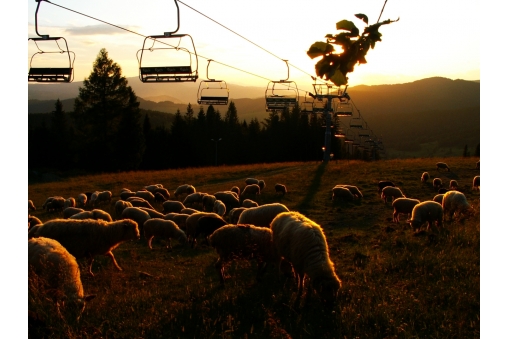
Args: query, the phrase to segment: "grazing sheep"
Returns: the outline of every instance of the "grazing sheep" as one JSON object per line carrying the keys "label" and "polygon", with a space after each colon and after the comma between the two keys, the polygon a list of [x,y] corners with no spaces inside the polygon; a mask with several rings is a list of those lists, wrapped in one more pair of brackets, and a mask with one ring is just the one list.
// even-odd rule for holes
{"label": "grazing sheep", "polygon": [[89,264],[89,272],[93,276],[92,265],[95,255],[102,255],[109,256],[117,269],[122,270],[115,259],[112,250],[119,246],[122,242],[141,238],[136,221],[130,220],[123,220],[112,222],[107,222],[103,220],[91,220],[55,219],[45,223],[37,228],[34,237],[45,237],[57,240],[63,246],[77,259],[88,258]]}
{"label": "grazing sheep", "polygon": [[196,207],[198,208],[202,208],[203,204],[203,197],[207,194],[205,193],[200,192],[196,192],[186,196],[182,204],[186,207],[192,208]]}
{"label": "grazing sheep", "polygon": [[270,227],[270,224],[275,217],[279,214],[283,212],[288,212],[289,210],[285,205],[278,203],[273,203],[271,204],[267,204],[256,207],[249,208],[243,211],[240,215],[238,222],[238,224],[249,224],[261,227]]}
{"label": "grazing sheep", "polygon": [[239,219],[240,214],[245,210],[248,208],[246,207],[237,207],[239,208],[232,208],[228,215],[229,220],[228,218],[230,224],[237,224]]}
{"label": "grazing sheep", "polygon": [[56,197],[48,197],[43,205],[42,204],[42,209],[45,210],[47,205]]}
{"label": "grazing sheep", "polygon": [[76,202],[74,198],[70,197],[66,199],[65,198],[64,205],[64,209],[68,208],[69,207],[76,207]]}
{"label": "grazing sheep", "polygon": [[250,259],[254,258],[258,261],[257,281],[261,278],[267,263],[274,260],[274,248],[272,240],[272,231],[268,228],[258,227],[251,225],[226,225],[219,228],[212,233],[209,238],[210,244],[216,251],[219,257],[215,264],[215,267],[218,273],[221,286],[224,286],[225,278],[224,270],[227,263],[239,258]]}
{"label": "grazing sheep", "polygon": [[388,187],[383,188],[382,192],[381,197],[384,201],[386,203],[388,198],[392,197],[392,202],[397,198],[405,197],[405,196],[400,189],[401,188],[388,186]]}
{"label": "grazing sheep", "polygon": [[166,189],[162,187],[158,187],[160,188],[156,188],[152,193],[155,195],[157,193],[161,194],[165,199],[166,200],[170,199],[170,192]]}
{"label": "grazing sheep", "polygon": [[253,195],[259,195],[261,190],[259,185],[255,184],[246,185],[240,196],[242,198],[248,195],[250,196]]}
{"label": "grazing sheep", "polygon": [[123,210],[121,217],[123,219],[130,219],[135,221],[138,225],[141,229],[145,222],[151,218],[150,214],[140,208],[136,207],[128,207]]}
{"label": "grazing sheep", "polygon": [[72,207],[68,207],[63,210],[63,218],[66,219],[67,219],[74,215],[85,211],[85,210],[81,208]]}
{"label": "grazing sheep", "polygon": [[253,178],[247,178],[245,181],[246,185],[250,185],[255,184],[259,186],[261,190],[265,187],[265,183],[264,180],[260,180]]}
{"label": "grazing sheep", "polygon": [[43,224],[41,220],[34,216],[29,215],[28,218],[28,230],[30,231],[33,227],[37,225],[41,225]]}
{"label": "grazing sheep", "polygon": [[340,199],[348,201],[350,201],[354,200],[354,196],[349,189],[346,188],[341,186],[336,186],[332,188],[332,202],[336,199]]}
{"label": "grazing sheep", "polygon": [[218,215],[206,215],[199,218],[197,224],[196,230],[194,236],[196,240],[200,235],[204,235],[207,245],[209,245],[208,237],[216,230],[224,225],[229,224],[225,220]]}
{"label": "grazing sheep", "polygon": [[28,210],[36,210],[36,208],[32,201],[33,200],[28,200]]}
{"label": "grazing sheep", "polygon": [[448,215],[450,221],[454,216],[458,218],[460,214],[466,215],[472,212],[472,208],[468,202],[466,196],[462,193],[458,191],[449,191],[444,194],[442,202],[443,211],[445,215]]}
{"label": "grazing sheep", "polygon": [[382,192],[383,188],[388,186],[395,187],[397,186],[391,181],[379,181],[378,186],[378,191],[379,193]]}
{"label": "grazing sheep", "polygon": [[64,207],[65,201],[64,197],[58,196],[54,196],[56,197],[49,197],[43,205],[43,210],[44,208],[47,212],[62,211]]}
{"label": "grazing sheep", "polygon": [[185,214],[191,215],[193,214],[203,212],[192,208],[185,208],[181,210],[180,213]]}
{"label": "grazing sheep", "polygon": [[127,199],[131,197],[135,197],[136,195],[136,193],[134,192],[128,191],[124,191],[120,193],[120,196],[121,200],[127,201]]}
{"label": "grazing sheep", "polygon": [[250,208],[253,207],[258,207],[259,205],[258,203],[250,199],[245,199],[242,203],[242,207]]}
{"label": "grazing sheep", "polygon": [[187,244],[187,237],[184,231],[180,229],[174,221],[170,220],[166,220],[158,218],[153,218],[148,220],[147,220],[143,226],[145,239],[147,239],[149,248],[153,249],[151,244],[154,237],[161,237],[168,240],[167,248],[172,249],[171,243],[171,239],[176,239],[183,245]]}
{"label": "grazing sheep", "polygon": [[225,204],[221,201],[220,200],[216,200],[213,207],[213,212],[217,214],[222,217],[224,216],[226,212],[226,208]]}
{"label": "grazing sheep", "polygon": [[329,256],[329,252],[326,239],[320,226],[316,223],[298,212],[286,212],[278,215],[272,222],[270,227],[273,233],[272,237],[279,264],[279,270],[282,259],[284,259],[292,264],[294,270],[298,277],[298,296],[303,291],[304,277],[306,276],[311,280],[308,286],[307,297],[309,297],[311,288],[315,290],[321,298],[324,303],[329,306],[333,304],[337,296],[337,292],[341,287],[341,281],[335,272],[334,265]]}
{"label": "grazing sheep", "polygon": [[230,191],[220,191],[213,194],[216,198],[217,200],[221,200],[226,206],[226,213],[230,213],[228,212],[233,208],[241,207],[240,206],[240,201],[238,196],[234,192]]}
{"label": "grazing sheep", "polygon": [[439,194],[443,194],[449,191],[448,189],[444,188],[440,188],[437,193]]}
{"label": "grazing sheep", "polygon": [[152,193],[156,193],[154,192],[159,188],[163,188],[163,185],[161,184],[154,184],[152,185],[144,186],[144,190],[145,189],[150,192]]}
{"label": "grazing sheep", "polygon": [[110,203],[112,198],[112,192],[110,191],[102,191],[104,192],[100,192],[97,196],[97,198],[95,201],[95,206],[97,206],[102,203]]}
{"label": "grazing sheep", "polygon": [[29,300],[34,300],[39,293],[50,296],[56,303],[57,307],[64,315],[70,319],[79,319],[85,307],[85,303],[93,299],[96,295],[89,295],[85,296],[81,280],[79,267],[75,257],[70,254],[68,250],[57,241],[53,239],[42,237],[28,240],[28,260]]}
{"label": "grazing sheep", "polygon": [[449,173],[450,169],[446,163],[442,162],[438,162],[437,164],[436,162],[436,167],[438,171],[441,169],[446,169]]}
{"label": "grazing sheep", "polygon": [[214,205],[217,199],[215,196],[209,194],[205,194],[202,199],[203,209],[203,211],[208,212],[209,212],[213,211]]}
{"label": "grazing sheep", "polygon": [[185,184],[178,187],[177,188],[174,192],[174,196],[179,200],[183,200],[179,197],[182,196],[184,198],[188,195],[196,192],[196,189],[191,185]]}
{"label": "grazing sheep", "polygon": [[278,183],[276,184],[275,185],[275,192],[278,193],[282,193],[282,197],[283,195],[284,197],[287,192],[286,186],[282,184]]}
{"label": "grazing sheep", "polygon": [[98,191],[94,191],[90,196],[90,198],[88,200],[88,205],[92,207],[94,207],[96,203],[96,201],[100,192]]}
{"label": "grazing sheep", "polygon": [[199,219],[204,216],[209,216],[216,217],[222,219],[222,217],[221,217],[215,213],[203,212],[199,212],[191,215],[187,218],[186,223],[186,228],[185,232],[186,232],[189,243],[191,243],[193,247],[196,240],[197,227]]}
{"label": "grazing sheep", "polygon": [[186,229],[186,221],[189,216],[189,214],[175,213],[168,213],[164,215],[164,219],[173,221],[177,224],[179,228],[185,231]]}
{"label": "grazing sheep", "polygon": [[94,209],[91,211],[85,211],[77,213],[69,217],[68,219],[79,220],[91,219],[98,220],[103,220],[109,222],[113,222],[112,218],[108,212],[98,209]]}
{"label": "grazing sheep", "polygon": [[342,187],[346,188],[352,193],[355,198],[363,198],[363,194],[361,192],[358,188],[357,186],[342,184],[334,186],[337,187]]}
{"label": "grazing sheep", "polygon": [[456,190],[458,187],[458,182],[455,180],[450,180],[449,185],[450,190]]}
{"label": "grazing sheep", "polygon": [[121,200],[119,200],[115,202],[115,215],[117,220],[121,219],[122,214],[123,210],[127,208],[128,207],[133,207],[132,203],[127,201]]}
{"label": "grazing sheep", "polygon": [[433,187],[436,191],[437,190],[442,187],[442,180],[439,178],[434,178],[433,181]]}
{"label": "grazing sheep", "polygon": [[413,209],[416,205],[420,203],[420,201],[416,199],[404,198],[396,198],[392,203],[392,207],[394,208],[393,217],[393,222],[395,223],[399,223],[399,214],[407,214],[409,218],[410,217]]}
{"label": "grazing sheep", "polygon": [[426,183],[430,177],[430,176],[428,172],[423,172],[422,176],[421,177],[421,181],[422,183]]}
{"label": "grazing sheep", "polygon": [[181,210],[185,208],[185,206],[179,201],[166,201],[162,204],[163,208],[163,213],[165,214],[173,212],[174,213],[180,213]]}
{"label": "grazing sheep", "polygon": [[167,200],[165,196],[159,192],[155,192],[154,195],[155,199],[154,202],[157,203],[162,203]]}
{"label": "grazing sheep", "polygon": [[87,205],[87,196],[83,193],[79,193],[76,200],[76,207],[83,208]]}
{"label": "grazing sheep", "polygon": [[146,200],[150,203],[154,203],[155,199],[155,197],[151,192],[147,191],[137,191],[135,194],[136,197],[138,197],[142,198]]}
{"label": "grazing sheep", "polygon": [[416,205],[413,209],[412,213],[411,220],[408,221],[416,233],[426,224],[428,224],[427,229],[433,228],[436,224],[438,228],[442,228],[443,224],[443,207],[438,203],[434,201],[425,201]]}
{"label": "grazing sheep", "polygon": [[165,215],[153,209],[144,207],[138,207],[141,209],[145,211],[149,214],[151,218],[158,218],[163,219]]}
{"label": "grazing sheep", "polygon": [[436,203],[442,204],[442,202],[444,194],[438,194],[433,197],[433,201],[438,202]]}
{"label": "grazing sheep", "polygon": [[232,192],[236,193],[237,195],[238,196],[239,196],[241,191],[239,187],[238,186],[234,186],[229,190]]}
{"label": "grazing sheep", "polygon": [[480,176],[475,176],[473,179],[472,190],[480,190]]}
{"label": "grazing sheep", "polygon": [[146,200],[142,198],[138,197],[130,197],[126,200],[129,202],[135,207],[142,207],[154,209],[152,205]]}

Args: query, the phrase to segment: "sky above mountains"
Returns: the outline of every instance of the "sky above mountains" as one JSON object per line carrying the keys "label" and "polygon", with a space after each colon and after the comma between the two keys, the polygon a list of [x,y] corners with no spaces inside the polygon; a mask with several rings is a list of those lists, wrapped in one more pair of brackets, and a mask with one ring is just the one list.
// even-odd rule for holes
{"label": "sky above mountains", "polygon": [[[180,26],[178,32],[192,36],[198,58],[200,79],[206,79],[207,59],[213,59],[209,67],[209,77],[247,86],[265,86],[271,80],[286,79],[288,71],[284,59],[290,62],[289,79],[311,86],[315,61],[305,54],[312,43],[325,40],[325,34],[336,34],[335,23],[343,19],[352,20],[361,32],[366,25],[353,14],[362,13],[368,16],[371,24],[378,20],[384,1],[322,1],[318,2],[279,0],[275,1],[260,0],[253,2],[226,0],[186,0],[178,3],[180,10]],[[467,26],[478,19],[479,1],[413,1],[391,0],[387,1],[380,20],[401,18],[398,22],[381,27],[382,39],[367,55],[367,64],[359,65],[349,76],[350,85],[403,83],[434,76],[441,76],[453,79],[480,80],[480,29],[468,29]],[[56,0],[52,3],[42,2],[38,14],[38,33],[65,37],[76,58],[74,66],[76,81],[81,81],[90,74],[93,62],[101,48],[107,48],[110,57],[122,67],[123,75],[129,77],[138,75],[138,60],[135,54],[141,49],[145,35],[159,35],[177,28],[177,13],[174,1],[154,1],[142,2],[130,0],[90,1],[72,1]],[[35,37],[35,15],[36,1],[28,1],[27,15],[28,25],[28,37]],[[158,63],[156,56],[168,57],[158,52],[145,54],[143,60]],[[189,55],[180,51],[177,55],[171,54],[171,62],[183,56],[182,62],[189,62]],[[180,46],[192,50],[189,38],[183,38]],[[35,49],[29,42],[28,60]],[[169,39],[168,43],[177,45],[176,39]],[[90,17],[118,26],[111,26]],[[169,64],[168,58],[160,63]]]}

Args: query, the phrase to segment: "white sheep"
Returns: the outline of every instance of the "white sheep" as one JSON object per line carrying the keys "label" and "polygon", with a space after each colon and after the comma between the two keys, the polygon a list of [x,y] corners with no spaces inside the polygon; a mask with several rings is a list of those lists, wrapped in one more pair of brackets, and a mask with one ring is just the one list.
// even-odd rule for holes
{"label": "white sheep", "polygon": [[150,214],[140,208],[136,207],[128,207],[123,210],[121,217],[123,219],[130,219],[135,221],[138,225],[138,227],[142,228],[143,224],[148,220],[151,218]]}
{"label": "white sheep", "polygon": [[190,244],[194,245],[196,241],[197,227],[199,219],[204,216],[209,216],[216,217],[221,219],[223,218],[215,213],[203,212],[199,212],[197,213],[191,214],[186,220],[186,226],[185,231],[187,235],[188,240]]}
{"label": "white sheep", "polygon": [[396,198],[392,203],[392,207],[394,208],[393,217],[393,222],[395,223],[399,223],[399,214],[407,214],[409,218],[410,217],[413,209],[416,205],[420,203],[420,201],[416,199],[404,198]]}
{"label": "white sheep", "polygon": [[155,197],[151,192],[147,191],[137,191],[136,193],[135,191],[135,196],[138,197],[142,198],[146,200],[150,203],[154,203],[155,201]]}
{"label": "white sheep", "polygon": [[339,199],[343,200],[350,201],[354,200],[354,196],[349,189],[346,188],[339,185],[332,188],[332,201],[336,200],[334,199]]}
{"label": "white sheep", "polygon": [[315,290],[325,304],[332,305],[336,298],[338,291],[341,287],[341,281],[335,272],[334,264],[329,257],[329,252],[325,236],[320,226],[316,223],[298,212],[285,212],[278,215],[272,222],[270,227],[273,234],[272,238],[279,264],[279,271],[281,262],[284,259],[292,264],[294,270],[298,277],[298,295],[301,295],[304,285],[304,279],[306,275],[311,282],[308,286],[307,297],[309,297],[311,288]]}
{"label": "white sheep", "polygon": [[88,205],[92,207],[94,207],[97,199],[100,192],[99,191],[95,191],[91,193],[90,198],[88,201]]}
{"label": "white sheep", "polygon": [[33,200],[28,200],[28,210],[36,210],[36,208],[33,202],[31,201]]}
{"label": "white sheep", "polygon": [[260,279],[266,266],[266,263],[274,260],[274,248],[272,240],[272,231],[268,228],[262,227],[258,227],[251,225],[226,225],[219,228],[212,233],[209,238],[210,244],[216,251],[219,257],[215,264],[215,267],[218,273],[221,286],[224,286],[225,277],[224,268],[227,263],[233,260],[241,258],[246,259],[250,259],[254,258],[258,263],[258,270],[256,278]]}
{"label": "white sheep", "polygon": [[440,189],[442,186],[442,180],[439,178],[434,178],[433,181],[433,188],[436,190]]}
{"label": "white sheep", "polygon": [[203,206],[203,198],[206,194],[207,193],[200,192],[196,192],[186,196],[183,202],[184,207],[195,208],[202,208]]}
{"label": "white sheep", "polygon": [[421,177],[421,181],[422,183],[426,183],[430,177],[430,176],[428,172],[423,172],[422,176]]}
{"label": "white sheep", "polygon": [[187,184],[183,184],[185,185],[181,185],[174,191],[174,195],[176,199],[181,200],[183,200],[179,198],[181,197],[185,198],[188,195],[196,192],[196,190],[194,186]]}
{"label": "white sheep", "polygon": [[249,224],[261,227],[269,227],[273,219],[279,214],[284,212],[288,212],[289,210],[285,205],[278,203],[274,203],[270,204],[267,204],[256,207],[249,208],[243,211],[240,215],[238,220],[238,224]]}
{"label": "white sheep", "polygon": [[189,216],[189,214],[175,213],[171,212],[164,215],[164,219],[173,221],[177,224],[179,228],[185,231],[186,229],[186,221]]}
{"label": "white sheep", "polygon": [[216,200],[213,207],[213,212],[217,214],[222,217],[225,215],[226,211],[226,207],[224,203],[220,200]]}
{"label": "white sheep", "polygon": [[436,203],[442,204],[442,202],[444,194],[438,194],[433,197],[433,201],[438,202]]}
{"label": "white sheep", "polygon": [[458,182],[455,180],[450,180],[449,184],[449,188],[452,190],[456,190],[458,187]]}
{"label": "white sheep", "polygon": [[244,198],[246,196],[259,195],[261,191],[261,189],[259,185],[255,184],[250,184],[246,186],[245,187],[240,196],[240,197]]}
{"label": "white sheep", "polygon": [[388,198],[391,198],[391,201],[395,200],[397,198],[405,197],[405,196],[400,189],[401,188],[388,186],[384,188],[383,189],[381,195],[381,199],[383,199],[385,203],[387,202]]}
{"label": "white sheep", "polygon": [[259,186],[261,190],[265,187],[265,183],[264,180],[260,180],[253,178],[247,178],[245,181],[246,185],[250,185],[255,184]]}
{"label": "white sheep", "polygon": [[75,257],[70,254],[67,249],[54,239],[41,237],[28,240],[28,259],[29,299],[29,310],[30,308],[30,301],[36,300],[38,295],[49,296],[55,301],[59,311],[69,317],[69,319],[79,319],[85,307],[85,303],[93,299],[96,295],[84,295],[84,290],[82,285],[79,267]]}
{"label": "white sheep", "polygon": [[176,239],[183,245],[187,244],[187,237],[184,231],[180,229],[174,221],[170,220],[166,220],[158,218],[154,218],[147,220],[143,226],[145,239],[147,239],[149,248],[152,249],[152,245],[151,244],[154,237],[161,237],[168,240],[167,248],[172,249],[171,243],[171,239]]}
{"label": "white sheep", "polygon": [[238,196],[239,196],[241,191],[239,187],[238,186],[234,186],[229,190],[232,192],[236,193],[237,195]]}
{"label": "white sheep", "polygon": [[37,228],[34,237],[45,237],[57,240],[63,246],[77,259],[88,258],[89,272],[93,276],[92,267],[93,260],[96,255],[104,255],[110,257],[113,263],[118,270],[122,270],[116,261],[112,252],[117,247],[125,241],[139,239],[140,235],[136,221],[130,220],[123,220],[112,222],[107,222],[103,220],[98,220],[88,219],[84,220],[64,219],[55,219],[45,223]]}
{"label": "white sheep", "polygon": [[438,171],[441,169],[447,169],[445,170],[450,171],[450,169],[448,165],[446,163],[442,162],[438,162],[437,164],[436,162],[436,167]]}
{"label": "white sheep", "polygon": [[87,205],[87,198],[86,194],[82,193],[79,193],[76,200],[76,207],[83,208]]}
{"label": "white sheep", "polygon": [[244,199],[242,203],[242,207],[250,208],[253,207],[258,207],[259,205],[258,203],[250,199]]}
{"label": "white sheep", "polygon": [[139,207],[140,209],[145,211],[149,214],[151,218],[158,218],[163,219],[165,215],[159,212],[154,209],[145,207]]}
{"label": "white sheep", "polygon": [[40,219],[34,216],[29,215],[28,218],[28,230],[30,231],[34,226],[38,225],[42,225],[43,223]]}
{"label": "white sheep", "polygon": [[97,199],[95,201],[95,206],[97,206],[102,203],[110,203],[112,198],[112,192],[110,191],[102,191],[97,195]]}
{"label": "white sheep", "polygon": [[191,215],[193,214],[203,212],[192,208],[185,208],[181,210],[180,213],[185,214]]}
{"label": "white sheep", "polygon": [[287,192],[287,189],[285,185],[278,183],[276,184],[275,185],[275,192],[278,193],[282,193],[282,197],[283,195],[284,197]]}
{"label": "white sheep", "polygon": [[396,185],[391,181],[379,181],[378,184],[378,192],[380,193],[384,187],[390,186],[392,187],[396,187]]}
{"label": "white sheep", "polygon": [[246,207],[237,207],[239,208],[232,208],[228,215],[229,220],[228,218],[230,224],[237,224],[238,222],[239,217],[242,212],[248,208]]}
{"label": "white sheep", "polygon": [[145,189],[150,192],[153,193],[155,193],[155,190],[159,188],[163,188],[163,185],[161,184],[154,184],[150,185],[144,186],[144,190]]}
{"label": "white sheep", "polygon": [[115,202],[115,215],[117,220],[121,218],[123,210],[127,208],[128,207],[133,207],[132,203],[123,200],[119,200]]}
{"label": "white sheep", "polygon": [[60,196],[55,196],[53,197],[48,197],[42,207],[44,209],[48,212],[58,211],[59,210],[63,210],[65,202],[64,198]]}
{"label": "white sheep", "polygon": [[208,212],[209,212],[213,211],[214,207],[214,205],[217,199],[215,196],[208,194],[205,193],[205,194],[202,199],[203,211]]}
{"label": "white sheep", "polygon": [[155,196],[157,192],[158,193],[162,195],[165,199],[165,200],[170,199],[170,193],[166,188],[160,187],[158,188],[157,188],[152,192]]}
{"label": "white sheep", "polygon": [[122,200],[127,201],[127,199],[131,197],[135,197],[136,195],[136,193],[135,192],[127,191],[122,191],[120,194],[121,201]]}
{"label": "white sheep", "polygon": [[107,212],[100,209],[94,209],[91,211],[85,211],[74,214],[67,219],[80,220],[90,219],[99,220],[103,220],[109,222],[113,221],[111,215]]}
{"label": "white sheep", "polygon": [[342,187],[346,188],[352,193],[355,198],[363,198],[363,194],[361,192],[358,188],[357,186],[349,185],[345,184],[342,184],[334,186],[337,187]]}
{"label": "white sheep", "polygon": [[66,219],[67,219],[74,215],[85,211],[85,210],[81,208],[72,207],[68,207],[63,210],[63,218]]}
{"label": "white sheep", "polygon": [[181,210],[185,208],[185,206],[179,201],[168,201],[170,200],[163,202],[162,207],[163,205],[163,212],[164,214],[171,213],[180,213]]}
{"label": "white sheep", "polygon": [[197,239],[201,234],[205,237],[207,245],[210,243],[208,238],[214,231],[223,226],[229,224],[225,220],[218,215],[204,215],[199,218],[197,224],[196,229],[194,234],[194,238]]}
{"label": "white sheep", "polygon": [[220,191],[213,194],[216,198],[217,200],[221,200],[226,206],[226,213],[230,213],[228,212],[233,208],[241,207],[240,206],[240,201],[238,196],[234,192],[230,191]]}
{"label": "white sheep", "polygon": [[442,203],[443,210],[445,215],[448,215],[450,221],[454,216],[458,218],[460,214],[466,215],[472,212],[472,208],[468,202],[466,196],[462,192],[456,191],[449,191],[444,194],[443,198]]}
{"label": "white sheep", "polygon": [[473,178],[472,190],[480,190],[480,176],[478,175]]}
{"label": "white sheep", "polygon": [[66,199],[65,198],[64,205],[64,209],[68,208],[69,207],[76,207],[76,202],[74,198],[70,197]]}
{"label": "white sheep", "polygon": [[154,209],[152,205],[146,200],[140,197],[139,197],[133,196],[135,197],[131,197],[127,198],[127,201],[131,203],[133,207],[142,207]]}
{"label": "white sheep", "polygon": [[438,228],[442,228],[443,224],[443,207],[438,203],[434,201],[425,201],[416,205],[413,209],[411,219],[408,221],[416,233],[418,231],[427,223],[427,229],[433,228],[436,224]]}

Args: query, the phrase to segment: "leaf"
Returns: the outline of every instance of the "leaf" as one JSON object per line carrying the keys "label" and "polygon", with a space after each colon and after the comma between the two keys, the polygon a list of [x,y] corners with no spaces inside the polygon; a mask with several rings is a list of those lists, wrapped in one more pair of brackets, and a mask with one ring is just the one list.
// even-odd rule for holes
{"label": "leaf", "polygon": [[368,25],[368,17],[364,14],[358,13],[360,14],[355,14],[355,18],[356,16],[357,18],[363,20],[361,21],[365,21],[363,22]]}
{"label": "leaf", "polygon": [[333,83],[338,86],[346,85],[347,83],[347,79],[342,72],[337,69],[335,72],[329,79]]}
{"label": "leaf", "polygon": [[313,59],[320,56],[323,56],[334,51],[334,47],[331,45],[325,42],[320,42],[318,41],[311,45],[311,46],[307,52],[308,56]]}
{"label": "leaf", "polygon": [[354,24],[354,23],[348,20],[343,20],[336,23],[336,29],[339,30],[346,30],[350,32],[355,36],[358,36],[359,34],[359,30]]}

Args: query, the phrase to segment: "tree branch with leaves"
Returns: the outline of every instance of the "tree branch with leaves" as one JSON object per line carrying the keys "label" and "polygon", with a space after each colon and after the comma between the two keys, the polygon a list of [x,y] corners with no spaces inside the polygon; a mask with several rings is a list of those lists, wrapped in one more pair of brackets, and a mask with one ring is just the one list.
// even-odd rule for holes
{"label": "tree branch with leaves", "polygon": [[[366,54],[371,48],[374,49],[376,42],[381,41],[382,34],[378,31],[381,26],[400,20],[388,20],[390,19],[365,27],[363,32],[360,36],[359,30],[352,21],[346,20],[342,20],[336,23],[336,29],[342,32],[335,34],[326,34],[326,42],[319,41],[312,44],[307,52],[308,56],[312,59],[322,57],[315,65],[316,75],[325,80],[330,81],[338,86],[347,85],[348,81],[347,74],[354,71],[354,67],[358,64],[366,64]],[[354,15],[368,26],[368,17],[364,14],[356,14]],[[336,51],[334,45],[340,46],[343,51]]]}

